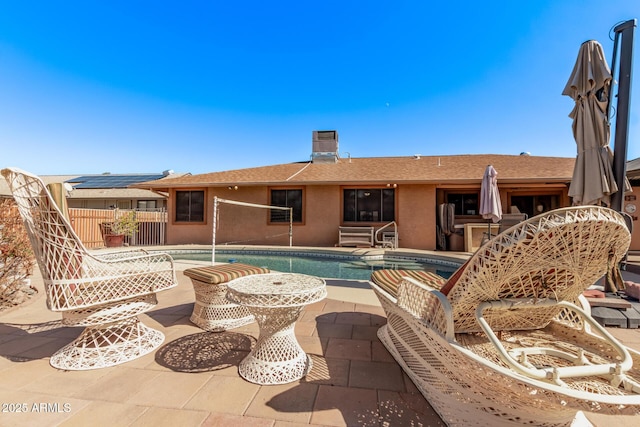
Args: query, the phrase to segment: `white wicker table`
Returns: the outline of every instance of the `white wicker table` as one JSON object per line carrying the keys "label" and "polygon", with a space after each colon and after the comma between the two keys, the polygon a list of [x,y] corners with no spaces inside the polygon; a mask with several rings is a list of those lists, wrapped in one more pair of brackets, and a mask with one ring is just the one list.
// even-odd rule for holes
{"label": "white wicker table", "polygon": [[277,273],[247,276],[232,280],[227,285],[227,298],[234,303],[247,307],[255,317],[260,329],[260,333],[255,347],[245,359],[240,363],[239,372],[242,377],[251,382],[264,385],[290,383],[303,377],[310,371],[312,364],[311,360],[301,348],[294,334],[295,323],[304,306],[321,300],[327,296],[325,281],[320,278],[296,273]]}

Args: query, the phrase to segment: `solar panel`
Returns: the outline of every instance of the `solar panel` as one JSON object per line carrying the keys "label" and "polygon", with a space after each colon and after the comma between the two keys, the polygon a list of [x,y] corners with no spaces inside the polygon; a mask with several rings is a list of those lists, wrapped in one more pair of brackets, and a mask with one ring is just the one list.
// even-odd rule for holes
{"label": "solar panel", "polygon": [[126,175],[112,175],[94,175],[78,177],[67,181],[72,184],[77,189],[120,188],[125,188],[132,184],[148,181],[151,181],[163,178],[164,175],[160,174],[148,174]]}

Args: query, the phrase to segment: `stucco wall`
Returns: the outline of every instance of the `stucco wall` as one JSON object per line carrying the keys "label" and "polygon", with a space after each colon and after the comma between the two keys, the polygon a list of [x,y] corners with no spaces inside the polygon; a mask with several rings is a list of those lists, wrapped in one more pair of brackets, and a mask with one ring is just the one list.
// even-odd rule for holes
{"label": "stucco wall", "polygon": [[631,216],[632,220],[632,238],[630,248],[630,250],[636,251],[640,251],[640,223],[638,219],[640,216],[640,187],[633,186],[631,193],[626,193],[625,196],[628,200],[623,201],[623,210]]}
{"label": "stucco wall", "polygon": [[436,246],[436,231],[435,227],[436,221],[436,212],[435,203],[436,199],[435,186],[417,185],[403,185],[398,188],[398,206],[397,219],[399,234],[399,247],[418,249],[434,250]]}
{"label": "stucco wall", "polygon": [[338,241],[338,228],[340,224],[341,216],[341,192],[339,186],[326,186],[307,186],[305,192],[306,196],[305,201],[305,206],[306,212],[304,225],[294,225],[294,233],[293,235],[294,245],[303,246],[311,246],[330,247],[335,245]]}
{"label": "stucco wall", "polygon": [[[305,186],[304,224],[293,224],[293,245],[298,246],[310,246],[331,247],[338,242],[338,228],[341,224],[342,212],[342,189],[339,185]],[[435,190],[434,186],[416,185],[403,185],[397,189],[397,207],[396,215],[401,247],[421,249],[435,249]],[[288,245],[288,224],[278,225],[268,225],[268,211],[260,209],[221,204],[218,217],[219,225],[216,234],[216,244]],[[206,189],[205,196],[207,202],[204,224],[193,224],[175,223],[174,203],[175,197],[172,191],[168,208],[169,220],[167,239],[167,244],[210,244],[212,240],[213,199],[215,194],[221,198],[252,203],[268,204],[268,187],[241,187],[237,190],[217,189]]]}
{"label": "stucco wall", "polygon": [[[441,191],[436,191],[436,185],[414,184],[400,184],[396,190],[396,216],[401,248],[432,250],[436,249],[436,205],[438,198],[442,199]],[[293,246],[309,246],[332,247],[338,242],[338,228],[342,223],[342,207],[343,187],[339,185],[311,185],[303,187],[304,201],[303,223],[293,225]],[[217,244],[288,245],[288,224],[269,224],[268,210],[222,204],[219,211],[219,226],[217,232]],[[191,188],[187,190],[205,190],[207,203],[204,224],[174,223],[175,193],[171,190],[168,206],[169,220],[167,235],[167,244],[212,244],[213,195],[226,199],[261,204],[269,204],[269,187],[241,187],[236,190],[224,188]],[[501,192],[503,208],[507,203],[507,193],[512,192],[547,192],[561,188],[560,204],[569,205],[565,187],[539,185],[526,187],[522,185],[516,187],[503,185]],[[640,226],[634,227],[633,250],[640,250]],[[481,222],[481,218],[463,218],[456,223]],[[377,229],[385,223],[372,223]],[[301,188],[296,185],[289,188]],[[635,190],[640,194],[640,187]]]}
{"label": "stucco wall", "polygon": [[[268,210],[220,203],[218,213],[218,228],[216,232],[216,244],[289,245],[288,224],[268,224]],[[340,193],[337,186],[312,186],[305,188],[304,223],[293,225],[293,244],[299,246],[333,246],[337,241],[337,231],[340,219]],[[241,187],[237,190],[217,189],[207,189],[206,194],[207,205],[204,224],[193,224],[175,223],[174,205],[173,201],[168,208],[169,216],[169,224],[167,232],[167,244],[210,244],[212,239],[213,203],[214,196],[230,200],[268,205],[268,189],[264,187]],[[171,201],[175,200],[172,193]]]}

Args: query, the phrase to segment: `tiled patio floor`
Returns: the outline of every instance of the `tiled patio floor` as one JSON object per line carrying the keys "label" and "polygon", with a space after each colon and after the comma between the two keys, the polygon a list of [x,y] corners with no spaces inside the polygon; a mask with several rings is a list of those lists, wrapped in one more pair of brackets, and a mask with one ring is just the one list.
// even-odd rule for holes
{"label": "tiled patio floor", "polygon": [[[238,364],[256,341],[258,329],[256,324],[222,333],[206,333],[189,321],[195,296],[189,280],[181,271],[194,265],[184,261],[177,263],[179,286],[158,295],[160,303],[153,311],[141,316],[142,321],[166,334],[166,341],[157,351],[136,360],[114,367],[88,371],[61,371],[51,367],[48,360],[53,353],[78,335],[81,329],[61,327],[59,315],[46,309],[41,277],[35,272],[32,282],[40,294],[24,305],[0,314],[0,426],[231,426],[265,426],[290,427],[307,425],[326,426],[436,426],[444,424],[377,339],[376,331],[385,321],[384,313],[366,282],[328,281],[328,299],[306,307],[295,329],[299,342],[313,360],[313,369],[306,378],[286,385],[260,386],[247,382],[237,374]],[[640,329],[607,328],[624,344],[640,350]],[[635,420],[622,417],[611,418],[589,417],[598,425],[635,426]],[[640,283],[640,275],[624,272],[625,277]]]}
{"label": "tiled patio floor", "polygon": [[[258,331],[256,324],[222,333],[206,333],[189,322],[194,296],[190,281],[179,271],[179,287],[158,295],[160,302],[156,309],[141,317],[144,323],[165,333],[166,341],[156,352],[115,367],[86,371],[61,371],[51,367],[47,361],[54,352],[77,336],[81,329],[61,327],[59,315],[47,310],[38,273],[34,276],[33,283],[41,293],[27,304],[0,315],[0,400],[3,405],[0,420],[0,426],[75,426],[98,425],[121,426],[291,426],[311,425],[336,426],[432,426],[444,424],[377,339],[376,331],[385,321],[384,314],[366,283],[329,282],[329,298],[305,308],[295,330],[300,344],[313,360],[313,369],[306,378],[287,385],[261,386],[247,382],[237,374],[238,364],[254,344]],[[193,265],[177,263],[180,270]]]}

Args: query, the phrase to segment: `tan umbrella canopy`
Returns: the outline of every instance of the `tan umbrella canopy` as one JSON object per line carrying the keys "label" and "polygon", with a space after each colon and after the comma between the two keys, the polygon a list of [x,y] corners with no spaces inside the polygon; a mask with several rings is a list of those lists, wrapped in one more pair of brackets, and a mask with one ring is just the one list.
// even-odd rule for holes
{"label": "tan umbrella canopy", "polygon": [[480,198],[480,207],[479,212],[482,217],[491,221],[488,226],[489,228],[489,238],[491,235],[491,222],[499,222],[502,218],[502,209],[497,181],[497,177],[498,173],[492,165],[488,165],[485,170],[482,180]]}
{"label": "tan umbrella canopy", "polygon": [[576,63],[569,79],[562,93],[575,100],[575,105],[569,116],[573,119],[572,128],[577,147],[577,157],[568,196],[572,197],[574,205],[610,205],[610,195],[618,191],[613,171],[613,153],[609,145],[610,137],[610,124],[606,113],[607,108],[609,89],[612,79],[611,72],[604,55],[601,44],[591,39],[581,45]]}

